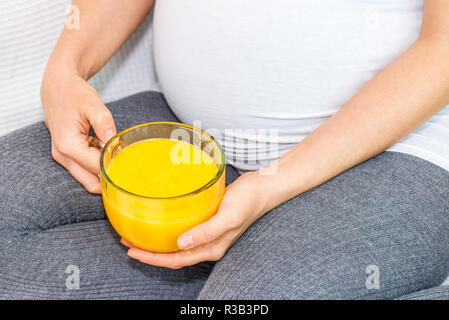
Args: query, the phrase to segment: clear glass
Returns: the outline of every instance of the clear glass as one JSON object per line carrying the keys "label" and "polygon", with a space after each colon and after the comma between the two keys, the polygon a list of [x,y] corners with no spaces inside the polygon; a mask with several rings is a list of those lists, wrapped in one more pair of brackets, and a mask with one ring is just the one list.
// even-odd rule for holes
{"label": "clear glass", "polygon": [[[177,246],[177,239],[182,233],[207,220],[214,215],[223,196],[225,188],[225,160],[223,151],[215,139],[199,129],[183,124],[171,122],[154,122],[136,126],[123,131],[112,138],[104,147],[100,158],[102,196],[105,209],[109,220],[116,231],[126,240],[135,246],[153,252],[171,252],[179,250]],[[217,166],[217,173],[212,180],[197,190],[174,197],[162,198],[141,196],[130,192],[116,185],[107,174],[107,169],[111,160],[130,145],[137,142],[157,138],[164,138],[174,140],[180,140],[190,143],[206,152],[213,160]]]}

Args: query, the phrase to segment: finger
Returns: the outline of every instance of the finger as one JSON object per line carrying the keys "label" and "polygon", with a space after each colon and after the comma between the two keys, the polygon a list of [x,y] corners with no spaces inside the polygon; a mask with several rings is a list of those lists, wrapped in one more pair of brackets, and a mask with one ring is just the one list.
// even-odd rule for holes
{"label": "finger", "polygon": [[106,144],[116,133],[116,129],[113,117],[109,109],[102,103],[98,103],[93,105],[89,105],[86,109],[86,115],[89,122],[92,126],[94,130],[96,135],[102,143],[102,144]]}
{"label": "finger", "polygon": [[128,256],[147,264],[173,269],[178,269],[187,266],[191,266],[206,261],[215,261],[220,259],[224,254],[225,250],[220,250],[217,244],[210,244],[208,245],[185,251],[181,251],[173,253],[162,253],[148,252],[134,247],[128,250]]}
{"label": "finger", "polygon": [[101,194],[101,186],[99,178],[95,175],[85,169],[75,162],[70,159],[67,159],[66,164],[61,163],[69,172],[88,192],[96,194]]}
{"label": "finger", "polygon": [[120,242],[124,245],[130,248],[135,247],[123,238],[121,238]]}
{"label": "finger", "polygon": [[100,140],[95,136],[89,136],[88,139],[88,143],[89,147],[92,147],[100,150],[104,147],[103,146]]}
{"label": "finger", "polygon": [[74,146],[71,152],[66,153],[66,155],[75,161],[78,165],[87,170],[94,175],[98,175],[100,171],[100,164],[99,164],[101,152],[98,148],[89,146],[89,140],[87,136],[80,136],[80,141],[76,147]]}
{"label": "finger", "polygon": [[[52,152],[54,159],[68,169],[68,165],[74,161],[78,163],[78,165],[96,175],[98,175],[100,170],[99,165],[99,160],[101,152],[98,148],[88,146],[90,142],[90,137],[82,133],[77,133],[79,134],[71,135],[67,134],[61,135],[52,147]],[[61,163],[61,159],[57,159],[57,155],[65,160],[65,163]],[[70,159],[70,163],[68,161]]]}
{"label": "finger", "polygon": [[211,242],[218,238],[228,231],[236,228],[240,225],[238,221],[233,217],[235,213],[228,213],[223,210],[219,210],[217,214],[207,221],[195,227],[183,234],[178,238],[177,244],[179,248],[185,250],[194,248]]}

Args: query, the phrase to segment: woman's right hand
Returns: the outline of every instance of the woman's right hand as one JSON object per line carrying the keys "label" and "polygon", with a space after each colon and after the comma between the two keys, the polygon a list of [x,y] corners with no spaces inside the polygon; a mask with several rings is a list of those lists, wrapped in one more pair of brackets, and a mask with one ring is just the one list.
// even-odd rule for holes
{"label": "woman's right hand", "polygon": [[98,176],[99,172],[99,166],[100,148],[90,145],[93,137],[89,137],[89,130],[91,125],[97,137],[101,144],[105,144],[116,132],[114,120],[110,111],[104,104],[96,90],[85,80],[74,73],[51,75],[51,72],[47,72],[42,83],[41,92],[41,99],[44,111],[45,122],[51,134],[52,148],[52,156],[55,160],[69,171],[71,175],[91,193],[101,193],[101,188]]}
{"label": "woman's right hand", "polygon": [[113,117],[94,88],[85,81],[98,72],[111,58],[145,18],[153,5],[155,0],[136,0],[132,1],[112,0],[98,0],[94,1],[72,0],[72,10],[68,18],[70,27],[64,27],[49,59],[43,79],[41,89],[41,99],[44,111],[45,121],[51,135],[53,158],[70,172],[73,177],[77,180],[91,193],[101,193],[101,188],[98,176],[99,172],[99,166],[100,148],[89,146],[92,139],[89,135],[89,130],[92,125],[100,144],[105,144],[116,132]]}

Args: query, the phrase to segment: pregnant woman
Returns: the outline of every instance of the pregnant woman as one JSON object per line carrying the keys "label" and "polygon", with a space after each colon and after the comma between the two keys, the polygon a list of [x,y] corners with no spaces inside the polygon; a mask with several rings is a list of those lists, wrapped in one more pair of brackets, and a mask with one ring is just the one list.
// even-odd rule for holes
{"label": "pregnant woman", "polygon": [[[0,138],[0,298],[10,298],[281,299],[375,299],[448,297],[449,289],[439,286],[449,274],[449,86],[449,1],[443,0],[265,0],[159,0],[155,6],[154,31],[155,64],[163,95],[148,91],[105,105],[87,80],[102,68],[149,12],[155,1],[79,0],[80,29],[64,29],[49,60],[41,90],[46,123],[38,123]],[[105,217],[99,181],[99,150],[91,145],[93,133],[103,144],[119,130],[144,122],[166,120],[193,124],[200,121],[203,129],[218,131],[228,160],[227,179],[229,184],[217,215],[178,238],[181,251],[174,253],[149,253],[120,240]],[[268,142],[274,153],[260,154],[257,146],[267,142],[266,136],[243,133],[269,131]],[[270,173],[261,168],[278,159]],[[68,281],[76,273],[80,278],[79,283]]]}

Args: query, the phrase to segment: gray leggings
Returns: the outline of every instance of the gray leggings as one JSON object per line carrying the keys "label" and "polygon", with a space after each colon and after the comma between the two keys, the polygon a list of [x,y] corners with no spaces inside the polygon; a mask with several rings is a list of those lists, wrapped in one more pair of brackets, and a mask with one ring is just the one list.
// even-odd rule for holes
{"label": "gray leggings", "polygon": [[[146,265],[127,257],[125,248],[107,221],[100,196],[89,194],[60,166],[52,160],[50,153],[50,136],[43,123],[37,123],[0,138],[0,299],[28,298],[171,299],[235,299],[406,299],[449,298],[449,287],[438,287],[449,274],[449,172],[416,157],[398,153],[386,152],[347,171],[324,184],[277,207],[254,224],[227,253],[224,258],[215,264],[208,262],[178,270],[172,270]],[[177,121],[160,93],[144,92],[109,104],[119,130],[143,122],[163,120]],[[66,283],[78,268],[80,278],[78,290],[75,282]],[[228,167],[228,183],[238,176],[234,168]]]}

